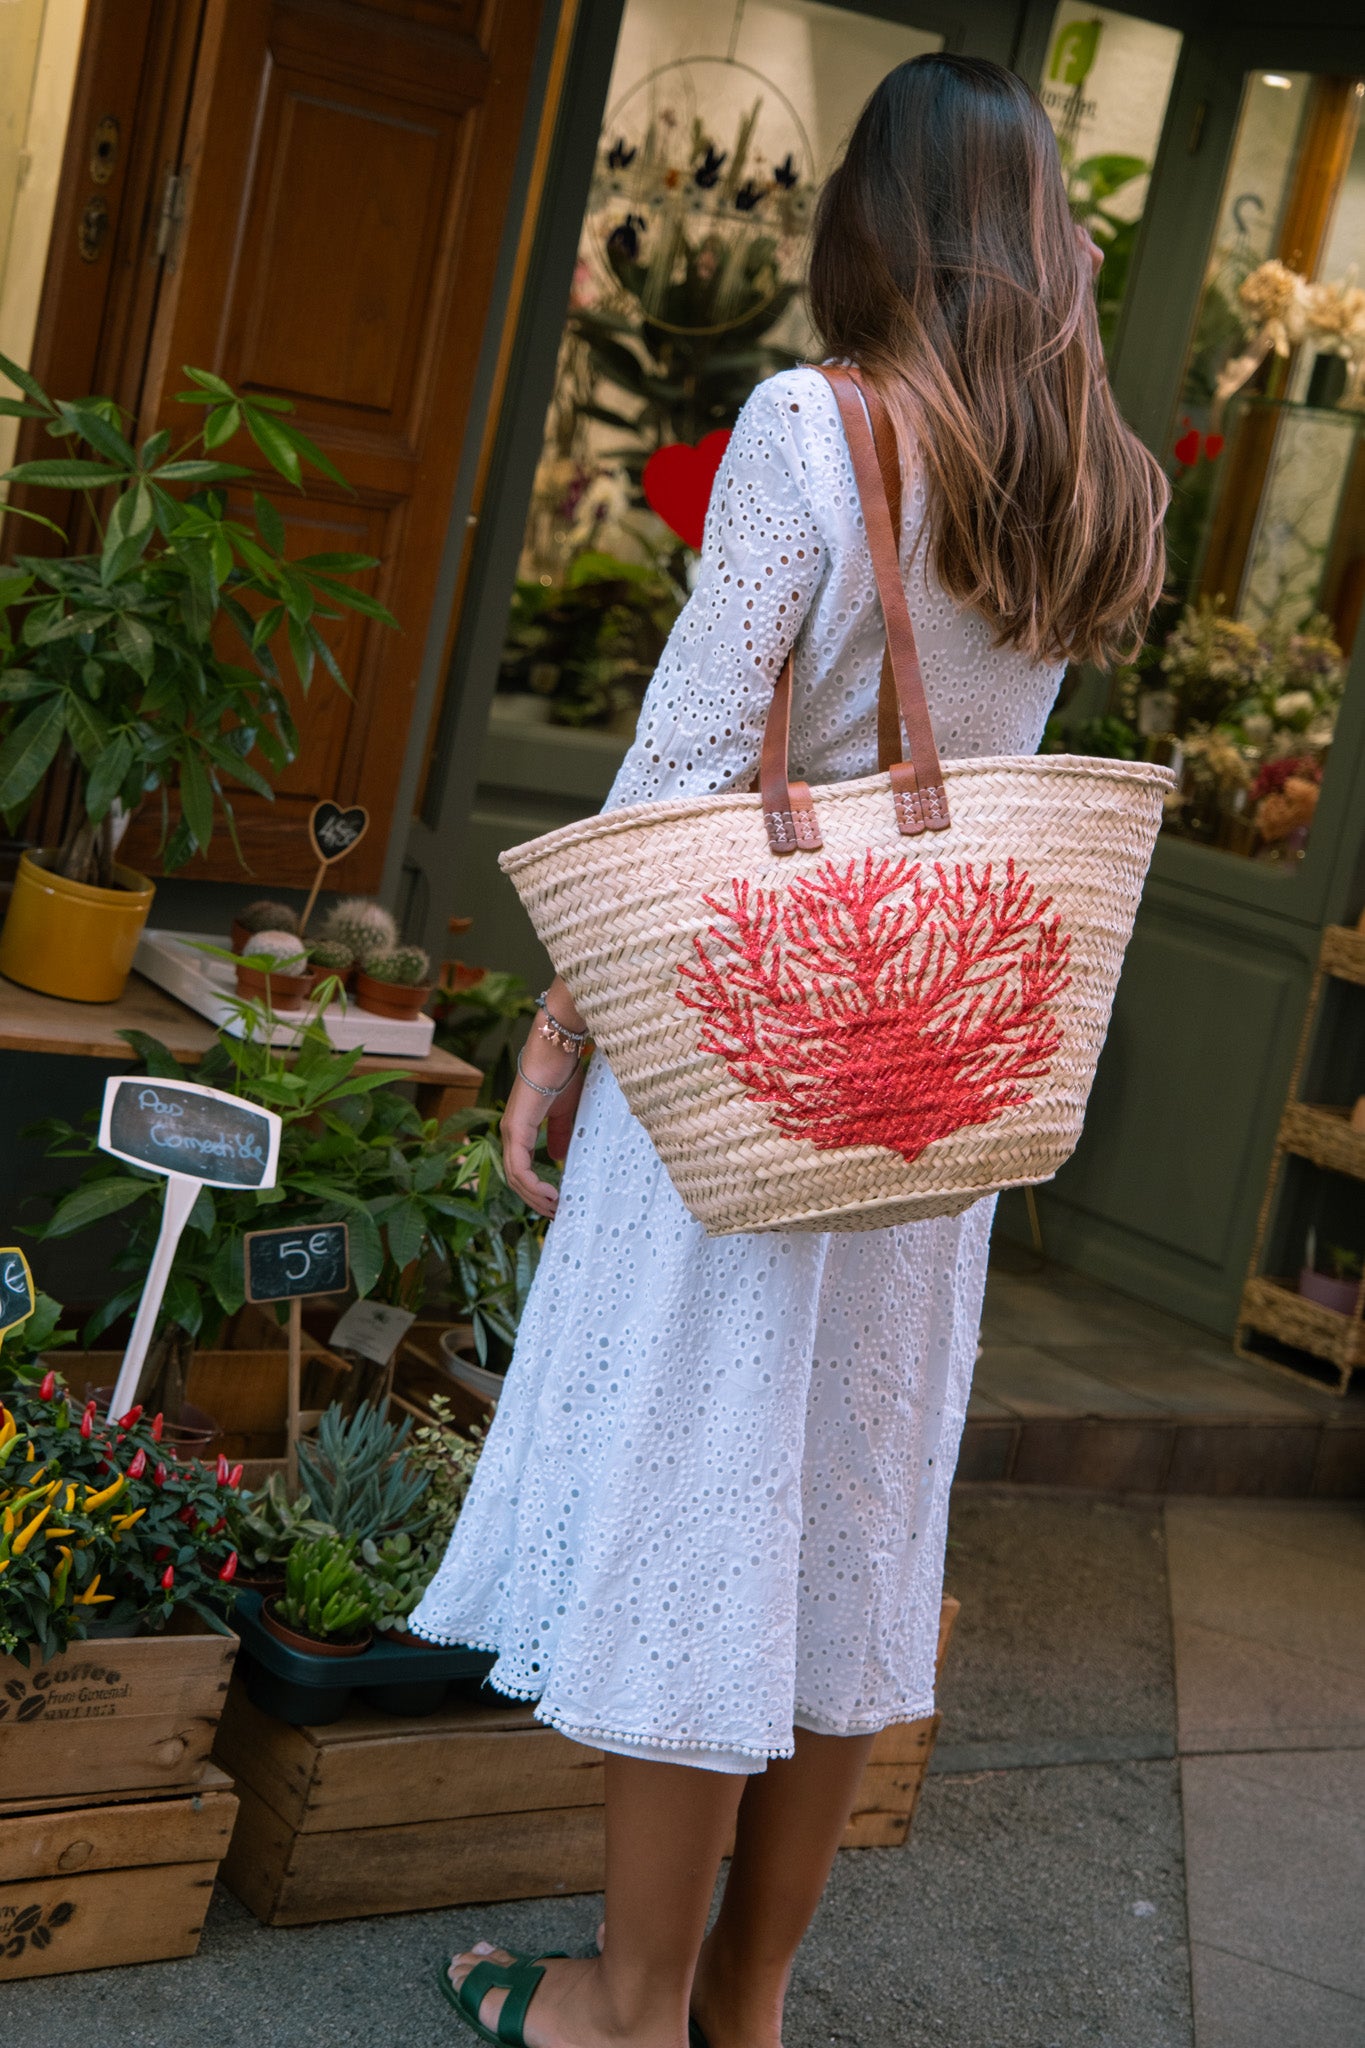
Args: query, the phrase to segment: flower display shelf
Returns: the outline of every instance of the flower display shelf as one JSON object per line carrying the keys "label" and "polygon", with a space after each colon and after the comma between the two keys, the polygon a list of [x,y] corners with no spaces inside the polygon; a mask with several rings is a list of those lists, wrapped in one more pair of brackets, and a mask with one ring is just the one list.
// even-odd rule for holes
{"label": "flower display shelf", "polygon": [[[230,962],[195,950],[200,942],[228,951],[230,939],[224,934],[176,933],[150,928],[143,932],[134,961],[137,972],[216,1025],[239,1037],[245,1029],[236,1006],[235,971]],[[364,1048],[367,1052],[424,1058],[431,1049],[435,1029],[433,1017],[397,1018],[378,1016],[350,1002],[329,1004],[321,1013],[321,1021],[332,1043],[340,1049]],[[284,1046],[291,1044],[304,1020],[304,1012],[276,1015],[270,1042]]]}
{"label": "flower display shelf", "polygon": [[439,1711],[452,1684],[483,1681],[494,1661],[491,1655],[470,1649],[376,1639],[369,1649],[354,1657],[331,1658],[294,1650],[266,1628],[261,1618],[262,1597],[245,1589],[234,1606],[233,1622],[242,1641],[240,1672],[248,1696],[261,1711],[293,1726],[326,1726],[341,1719],[354,1697],[381,1713],[397,1716],[420,1716]]}
{"label": "flower display shelf", "polygon": [[[1365,1134],[1350,1129],[1350,1107],[1301,1101],[1300,1091],[1317,1036],[1325,989],[1333,980],[1365,988],[1365,932],[1331,925],[1324,930],[1295,1063],[1261,1207],[1248,1277],[1243,1289],[1234,1346],[1239,1356],[1323,1388],[1325,1377],[1310,1364],[1314,1360],[1336,1374],[1336,1385],[1326,1390],[1344,1396],[1354,1373],[1365,1366],[1365,1280],[1357,1289],[1353,1313],[1344,1313],[1303,1296],[1289,1279],[1261,1271],[1267,1257],[1271,1227],[1287,1161],[1295,1157],[1320,1170],[1365,1182]],[[1304,1364],[1266,1352],[1266,1340],[1304,1355]]]}

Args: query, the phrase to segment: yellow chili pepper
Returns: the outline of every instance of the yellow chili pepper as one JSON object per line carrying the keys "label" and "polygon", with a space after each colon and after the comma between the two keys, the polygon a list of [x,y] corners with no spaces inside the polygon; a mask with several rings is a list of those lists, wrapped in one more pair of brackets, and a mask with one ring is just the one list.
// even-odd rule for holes
{"label": "yellow chili pepper", "polygon": [[13,1511],[7,1507],[0,1516],[0,1531],[7,1537],[13,1534],[17,1519]]}
{"label": "yellow chili pepper", "polygon": [[49,1527],[46,1533],[46,1539],[51,1540],[74,1534],[74,1530],[70,1528],[57,1528]]}
{"label": "yellow chili pepper", "polygon": [[82,1593],[77,1595],[73,1604],[92,1604],[113,1599],[112,1595],[99,1594],[97,1590],[100,1583],[101,1574],[96,1574],[89,1587]]}
{"label": "yellow chili pepper", "polygon": [[12,1554],[17,1555],[22,1554],[39,1530],[51,1511],[51,1504],[49,1501],[15,1537],[11,1546]]}
{"label": "yellow chili pepper", "polygon": [[145,1506],[112,1519],[112,1526],[114,1530],[121,1533],[134,1524],[146,1511]]}
{"label": "yellow chili pepper", "polygon": [[63,1512],[68,1514],[72,1512],[75,1506],[77,1495],[77,1490],[75,1482],[68,1484],[67,1495]]}
{"label": "yellow chili pepper", "polygon": [[7,1570],[11,1561],[10,1557],[7,1556],[0,1560],[0,1574]]}
{"label": "yellow chili pepper", "polygon": [[126,1477],[120,1472],[111,1484],[99,1491],[88,1490],[85,1501],[85,1512],[90,1513],[114,1499],[124,1486]]}

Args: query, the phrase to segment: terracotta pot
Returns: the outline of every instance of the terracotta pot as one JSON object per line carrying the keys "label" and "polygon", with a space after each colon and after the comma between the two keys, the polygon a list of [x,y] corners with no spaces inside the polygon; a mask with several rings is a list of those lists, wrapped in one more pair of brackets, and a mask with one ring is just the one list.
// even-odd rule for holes
{"label": "terracotta pot", "polygon": [[288,974],[257,969],[240,960],[236,967],[237,995],[267,1004],[276,1014],[296,1014],[304,1010],[318,978],[311,969],[303,974]]}
{"label": "terracotta pot", "polygon": [[1301,1296],[1340,1314],[1354,1316],[1360,1285],[1359,1279],[1339,1279],[1319,1272],[1309,1267],[1300,1270],[1298,1290]]}
{"label": "terracotta pot", "polygon": [[262,1603],[261,1618],[264,1626],[282,1642],[294,1650],[322,1657],[343,1658],[358,1656],[370,1648],[374,1638],[373,1629],[367,1626],[361,1636],[349,1641],[316,1638],[279,1619],[276,1609],[276,1600],[271,1598]]}
{"label": "terracotta pot", "polygon": [[356,975],[355,991],[358,1007],[371,1013],[392,1018],[416,1018],[422,1011],[435,985],[409,986],[377,981],[362,969]]}
{"label": "terracotta pot", "polygon": [[122,995],[155,892],[152,883],[132,869],[115,865],[116,886],[108,889],[69,880],[49,870],[54,853],[21,854],[0,939],[0,972],[16,983],[49,995],[93,1003],[113,1002]]}

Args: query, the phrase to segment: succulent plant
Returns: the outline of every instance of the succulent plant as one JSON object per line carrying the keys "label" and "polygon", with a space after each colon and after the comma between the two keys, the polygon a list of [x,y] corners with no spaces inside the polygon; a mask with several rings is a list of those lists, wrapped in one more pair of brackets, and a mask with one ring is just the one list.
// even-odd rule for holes
{"label": "succulent plant", "polygon": [[314,1442],[299,1445],[299,1472],[315,1514],[344,1536],[377,1539],[401,1529],[424,1534],[429,1517],[422,1499],[430,1484],[430,1473],[413,1470],[403,1454],[412,1429],[410,1419],[394,1426],[370,1404],[362,1405],[347,1422],[335,1403],[323,1415]]}
{"label": "succulent plant", "polygon": [[314,966],[338,974],[347,973],[354,963],[354,955],[348,946],[336,939],[324,938],[309,946],[309,958]]}
{"label": "succulent plant", "polygon": [[233,1501],[228,1508],[229,1536],[239,1554],[242,1572],[248,1576],[266,1576],[274,1566],[281,1569],[298,1543],[329,1533],[325,1524],[315,1517],[306,1492],[289,1501],[282,1473],[273,1473],[263,1489]]}
{"label": "succulent plant", "polygon": [[319,1639],[353,1640],[372,1622],[375,1604],[371,1588],[355,1556],[355,1541],[329,1530],[292,1548],[285,1570],[285,1590],[276,1603],[280,1620]]}
{"label": "succulent plant", "polygon": [[374,1623],[381,1629],[405,1629],[408,1617],[416,1606],[432,1575],[438,1560],[427,1547],[415,1545],[407,1532],[397,1532],[376,1542],[368,1537],[360,1544],[360,1564],[369,1587],[374,1609]]}
{"label": "succulent plant", "polygon": [[298,914],[286,904],[268,900],[258,900],[236,914],[236,922],[249,933],[256,934],[268,931],[298,933]]}
{"label": "succulent plant", "polygon": [[397,946],[382,951],[362,953],[361,961],[364,972],[377,981],[405,987],[416,987],[428,984],[430,977],[430,960],[426,950],[416,946]]}
{"label": "succulent plant", "polygon": [[347,946],[355,958],[363,958],[367,953],[387,950],[398,944],[398,929],[393,915],[381,905],[361,896],[341,899],[323,919],[322,936]]}
{"label": "succulent plant", "polygon": [[246,957],[254,961],[259,957],[267,958],[272,966],[266,970],[284,973],[302,973],[307,967],[307,952],[296,933],[275,929],[266,929],[251,936]]}

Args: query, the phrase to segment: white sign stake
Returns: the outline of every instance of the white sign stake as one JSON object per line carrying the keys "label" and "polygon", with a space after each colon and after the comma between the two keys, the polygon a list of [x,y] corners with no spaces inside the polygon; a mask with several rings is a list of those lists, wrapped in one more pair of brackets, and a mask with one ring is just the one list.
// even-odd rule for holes
{"label": "white sign stake", "polygon": [[164,1176],[167,1182],[158,1241],[111,1402],[110,1415],[116,1419],[137,1401],[139,1383],[178,1244],[202,1185],[236,1189],[262,1189],[274,1186],[282,1125],[276,1113],[201,1084],[119,1076],[107,1079],[98,1142],[110,1154]]}

